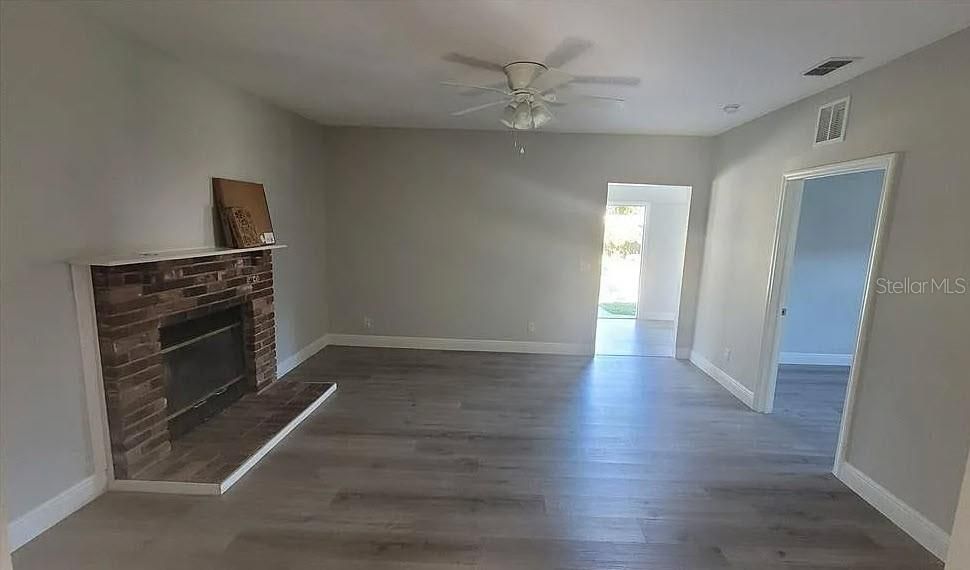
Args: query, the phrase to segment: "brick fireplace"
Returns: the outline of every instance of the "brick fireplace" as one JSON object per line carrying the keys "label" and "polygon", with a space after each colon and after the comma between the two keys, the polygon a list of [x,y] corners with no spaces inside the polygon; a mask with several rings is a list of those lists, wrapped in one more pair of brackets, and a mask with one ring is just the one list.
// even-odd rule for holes
{"label": "brick fireplace", "polygon": [[[179,367],[166,361],[165,335],[177,337],[195,321],[202,323],[208,318],[214,331],[203,329],[200,338],[211,338],[220,332],[232,330],[243,355],[231,393],[262,391],[276,381],[276,354],[272,259],[271,250],[260,250],[113,266],[91,265],[91,274],[112,460],[115,479],[127,479],[164,458],[171,452],[173,436],[186,428],[184,420],[175,434],[170,427],[174,415],[184,410],[171,410],[169,398],[173,371]],[[207,403],[193,400],[186,409],[198,409]],[[205,366],[207,358],[203,355],[195,357],[196,366]],[[214,393],[224,399],[227,386],[218,386]],[[190,343],[177,338],[176,347]],[[213,394],[205,394],[211,406]]]}

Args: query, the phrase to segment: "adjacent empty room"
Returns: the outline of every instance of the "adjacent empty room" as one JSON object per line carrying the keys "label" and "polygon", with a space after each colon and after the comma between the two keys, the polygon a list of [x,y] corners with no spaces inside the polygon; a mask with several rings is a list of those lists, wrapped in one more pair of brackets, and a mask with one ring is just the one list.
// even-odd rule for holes
{"label": "adjacent empty room", "polygon": [[604,229],[596,328],[596,354],[610,355],[671,357],[675,355],[678,317],[680,309],[691,191],[690,187],[610,183],[608,187]]}
{"label": "adjacent empty room", "polygon": [[802,182],[793,249],[785,263],[788,268],[783,287],[780,320],[779,366],[775,381],[773,411],[834,459],[843,417],[852,364],[855,358],[865,302],[869,288],[869,273],[887,172],[877,169],[853,173],[812,178]]}

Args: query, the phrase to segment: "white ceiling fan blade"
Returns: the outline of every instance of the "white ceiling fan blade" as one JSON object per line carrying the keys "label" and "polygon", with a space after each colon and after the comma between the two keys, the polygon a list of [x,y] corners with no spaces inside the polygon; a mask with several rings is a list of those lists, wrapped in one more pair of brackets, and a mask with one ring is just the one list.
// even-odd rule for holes
{"label": "white ceiling fan blade", "polygon": [[544,96],[544,99],[548,104],[556,106],[563,106],[569,104],[576,104],[601,102],[619,104],[625,103],[626,99],[606,96],[586,95],[579,95],[572,95],[565,100],[558,97],[549,98]]}
{"label": "white ceiling fan blade", "polygon": [[540,75],[529,84],[528,88],[542,93],[566,84],[573,80],[573,76],[563,71],[553,68],[549,68]]}
{"label": "white ceiling fan blade", "polygon": [[600,76],[578,75],[574,77],[573,82],[579,84],[601,84],[623,86],[636,86],[641,83],[641,79],[637,77],[625,76]]}
{"label": "white ceiling fan blade", "polygon": [[464,115],[488,108],[500,105],[504,105],[508,103],[508,100],[502,100],[498,101],[495,101],[475,106],[451,113],[452,116],[460,116]]}
{"label": "white ceiling fan blade", "polygon": [[[468,96],[481,95],[488,91],[498,89],[504,93],[508,93],[508,83],[506,79],[505,81],[493,83],[485,85],[476,85],[470,88],[468,88],[460,92],[461,95]],[[486,88],[488,89],[481,89]]]}
{"label": "white ceiling fan blade", "polygon": [[503,72],[504,65],[472,56],[451,52],[442,57],[446,61],[457,63],[468,66],[483,69],[499,72]]}
{"label": "white ceiling fan blade", "polygon": [[509,91],[495,87],[461,83],[462,82],[447,81],[443,81],[439,84],[446,86],[467,89],[487,91],[499,93],[505,95],[509,95]]}
{"label": "white ceiling fan blade", "polygon": [[590,49],[594,45],[589,40],[573,37],[567,37],[543,60],[547,66],[557,68],[561,67],[565,65]]}
{"label": "white ceiling fan blade", "polygon": [[608,96],[586,95],[574,95],[573,97],[581,100],[585,99],[586,100],[601,101],[617,103],[624,103],[626,100],[622,98]]}

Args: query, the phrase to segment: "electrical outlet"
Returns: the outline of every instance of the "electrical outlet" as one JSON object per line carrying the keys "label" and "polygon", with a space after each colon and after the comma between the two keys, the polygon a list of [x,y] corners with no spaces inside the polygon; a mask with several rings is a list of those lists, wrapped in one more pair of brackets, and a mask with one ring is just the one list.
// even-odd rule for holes
{"label": "electrical outlet", "polygon": [[723,351],[723,361],[726,363],[731,361],[732,351],[732,349],[728,347],[725,347]]}
{"label": "electrical outlet", "polygon": [[363,319],[363,324],[364,328],[369,330],[373,328],[373,326],[374,322],[372,318],[368,316],[364,316]]}
{"label": "electrical outlet", "polygon": [[535,334],[536,330],[536,326],[534,321],[529,321],[527,325],[527,330],[530,335]]}

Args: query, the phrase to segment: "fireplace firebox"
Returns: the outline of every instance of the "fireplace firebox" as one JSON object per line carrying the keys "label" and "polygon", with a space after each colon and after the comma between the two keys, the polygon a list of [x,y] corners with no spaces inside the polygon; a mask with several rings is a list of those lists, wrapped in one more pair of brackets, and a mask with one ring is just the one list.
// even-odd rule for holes
{"label": "fireplace firebox", "polygon": [[245,359],[241,307],[237,306],[230,309],[183,322],[161,327],[159,333],[167,407],[169,432],[173,441],[236,401],[247,391]]}

